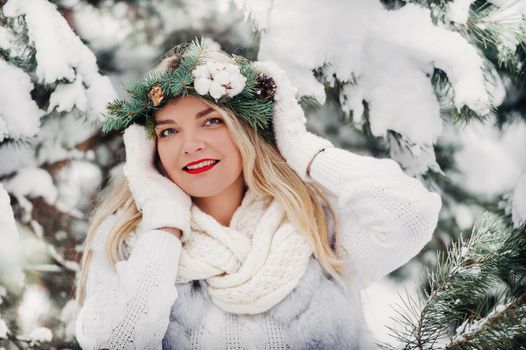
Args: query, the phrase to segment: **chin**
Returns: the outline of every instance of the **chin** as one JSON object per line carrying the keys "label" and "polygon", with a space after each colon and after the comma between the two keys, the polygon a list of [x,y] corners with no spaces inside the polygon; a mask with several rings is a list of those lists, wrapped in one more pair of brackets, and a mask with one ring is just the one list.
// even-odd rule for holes
{"label": "chin", "polygon": [[196,197],[201,198],[213,196],[225,190],[229,186],[219,186],[216,184],[201,184],[201,186],[198,186],[197,183],[191,183],[191,181],[184,181],[184,179],[169,174],[169,179],[185,192],[185,193],[191,197]]}
{"label": "chin", "polygon": [[217,189],[217,187],[213,189],[206,189],[202,188],[198,189],[193,189],[185,190],[185,191],[189,196],[198,198],[202,198],[211,197],[216,195],[224,191],[226,189],[222,188]]}

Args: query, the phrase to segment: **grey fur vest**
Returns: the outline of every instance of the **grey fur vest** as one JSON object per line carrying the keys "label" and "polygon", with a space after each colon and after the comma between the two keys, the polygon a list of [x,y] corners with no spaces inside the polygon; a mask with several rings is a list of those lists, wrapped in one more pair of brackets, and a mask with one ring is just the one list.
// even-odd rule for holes
{"label": "grey fur vest", "polygon": [[311,257],[308,268],[297,286],[286,298],[265,313],[254,315],[240,315],[227,313],[212,304],[208,297],[205,281],[194,281],[176,286],[179,294],[171,309],[170,322],[163,340],[163,348],[172,350],[201,349],[211,350],[220,349],[289,349],[293,350],[320,349],[376,349],[364,320],[360,304],[359,291],[354,290],[344,291],[331,276],[324,271],[318,261]]}

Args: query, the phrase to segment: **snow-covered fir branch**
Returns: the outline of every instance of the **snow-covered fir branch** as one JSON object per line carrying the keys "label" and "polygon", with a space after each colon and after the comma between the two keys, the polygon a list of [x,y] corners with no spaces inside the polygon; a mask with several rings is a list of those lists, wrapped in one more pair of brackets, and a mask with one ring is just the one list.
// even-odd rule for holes
{"label": "snow-covered fir branch", "polygon": [[[487,315],[480,319],[467,319],[461,326],[457,327],[455,335],[451,342],[446,347],[447,350],[457,350],[469,348],[475,348],[510,349],[515,348],[518,344],[524,340],[525,333],[524,326],[526,323],[526,294],[522,294],[510,302],[496,305]],[[506,337],[499,336],[499,334],[506,334]],[[493,346],[493,342],[498,343]]]}
{"label": "snow-covered fir branch", "polygon": [[[524,325],[526,314],[525,264],[526,260],[526,223],[515,229],[507,222],[495,215],[487,213],[465,242],[462,238],[452,245],[445,257],[439,254],[437,267],[428,273],[428,290],[424,291],[419,297],[419,301],[406,297],[397,311],[397,318],[403,329],[391,329],[392,335],[408,349],[509,349],[510,344],[515,346],[525,340]],[[488,295],[497,288],[503,289],[496,301],[491,301]],[[394,348],[384,344],[384,348]]]}

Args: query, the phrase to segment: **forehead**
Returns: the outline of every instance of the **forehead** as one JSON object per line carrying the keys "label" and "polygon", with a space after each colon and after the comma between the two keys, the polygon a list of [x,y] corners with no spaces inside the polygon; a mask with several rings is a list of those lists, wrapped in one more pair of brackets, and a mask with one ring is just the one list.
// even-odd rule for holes
{"label": "forehead", "polygon": [[175,120],[182,118],[189,117],[194,117],[197,113],[210,108],[209,105],[204,102],[200,99],[192,95],[182,97],[172,100],[160,109],[154,113],[154,117],[156,121],[169,118]]}

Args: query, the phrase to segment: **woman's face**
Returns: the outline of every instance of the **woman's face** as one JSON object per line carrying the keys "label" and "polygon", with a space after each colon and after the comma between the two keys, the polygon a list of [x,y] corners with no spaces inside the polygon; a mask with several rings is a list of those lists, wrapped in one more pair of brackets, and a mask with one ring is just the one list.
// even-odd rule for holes
{"label": "woman's face", "polygon": [[[193,96],[185,96],[172,101],[155,113],[155,127],[157,138],[157,149],[161,163],[170,179],[189,195],[193,197],[208,197],[216,195],[233,186],[244,186],[244,180],[242,174],[242,160],[241,153],[231,137],[229,130],[222,116],[198,98]],[[215,164],[196,169],[190,169],[186,167],[189,163],[200,163],[202,159],[217,160]]]}

